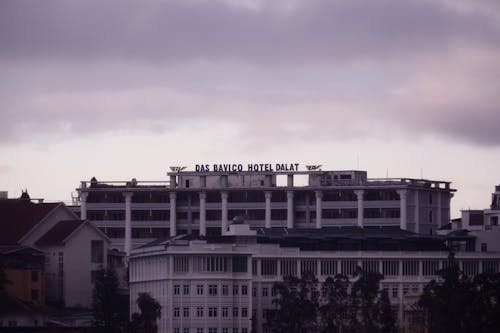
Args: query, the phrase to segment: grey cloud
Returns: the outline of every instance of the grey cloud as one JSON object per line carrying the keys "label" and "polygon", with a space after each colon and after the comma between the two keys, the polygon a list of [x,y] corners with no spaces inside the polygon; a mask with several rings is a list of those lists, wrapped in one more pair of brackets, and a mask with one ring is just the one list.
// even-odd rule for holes
{"label": "grey cloud", "polygon": [[459,12],[439,1],[397,0],[363,1],[358,0],[324,1],[299,1],[290,9],[268,5],[265,1],[255,9],[227,4],[221,1],[171,1],[167,2],[145,1],[16,1],[2,1],[0,13],[0,56],[4,58],[107,59],[162,62],[182,62],[203,59],[222,61],[292,63],[358,59],[406,56],[452,43],[458,40],[500,42],[498,23],[478,12]]}

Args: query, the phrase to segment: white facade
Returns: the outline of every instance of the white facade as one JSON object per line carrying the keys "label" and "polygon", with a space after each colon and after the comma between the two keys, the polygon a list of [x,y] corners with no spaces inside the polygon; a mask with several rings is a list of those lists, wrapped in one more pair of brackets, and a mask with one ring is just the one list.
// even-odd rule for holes
{"label": "white facade", "polygon": [[[157,238],[189,233],[204,235],[223,234],[230,222],[235,218],[241,218],[254,229],[284,227],[291,229],[355,226],[359,227],[390,226],[430,235],[450,220],[450,200],[454,191],[448,182],[417,179],[368,179],[365,171],[297,171],[293,171],[276,172],[272,171],[202,172],[182,171],[168,173],[169,182],[139,182],[134,179],[128,182],[99,182],[94,179],[90,182],[82,181],[79,190],[81,217],[91,220],[112,239],[112,246],[127,251]],[[302,185],[296,178],[307,179]]]}
{"label": "white facade", "polygon": [[[351,277],[358,266],[367,271],[377,271],[386,276],[380,287],[387,289],[392,304],[398,315],[398,323],[402,331],[405,320],[405,309],[412,295],[419,294],[425,286],[448,261],[448,251],[432,249],[439,237],[421,237],[424,242],[430,241],[429,245],[415,250],[335,250],[301,249],[301,245],[283,247],[269,239],[263,242],[249,236],[235,237],[224,236],[213,239],[200,240],[190,236],[177,236],[172,239],[134,250],[130,259],[130,290],[131,312],[138,311],[135,301],[140,292],[148,292],[159,301],[162,307],[162,315],[159,321],[159,332],[190,333],[240,333],[251,332],[251,317],[254,316],[257,332],[265,332],[265,311],[274,308],[272,289],[273,284],[288,275],[300,276],[305,272],[313,272],[321,283],[328,277],[340,273]],[[462,270],[470,276],[488,270],[499,271],[500,252],[472,252],[457,252],[456,257]],[[416,234],[400,241],[404,249],[408,242],[415,241]],[[304,230],[304,237],[308,237],[308,231]]]}

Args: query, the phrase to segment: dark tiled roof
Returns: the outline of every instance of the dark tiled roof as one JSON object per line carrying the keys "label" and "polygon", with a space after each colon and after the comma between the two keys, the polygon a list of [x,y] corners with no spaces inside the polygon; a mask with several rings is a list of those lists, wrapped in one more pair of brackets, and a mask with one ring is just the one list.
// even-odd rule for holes
{"label": "dark tiled roof", "polygon": [[65,221],[61,221],[59,222],[42,236],[36,243],[37,246],[56,245],[61,245],[66,238],[85,222],[81,220],[67,220]]}
{"label": "dark tiled roof", "polygon": [[11,244],[15,244],[39,222],[61,203],[38,203],[36,204],[29,201],[14,199],[7,199],[5,200],[0,200],[0,244],[8,245]]}

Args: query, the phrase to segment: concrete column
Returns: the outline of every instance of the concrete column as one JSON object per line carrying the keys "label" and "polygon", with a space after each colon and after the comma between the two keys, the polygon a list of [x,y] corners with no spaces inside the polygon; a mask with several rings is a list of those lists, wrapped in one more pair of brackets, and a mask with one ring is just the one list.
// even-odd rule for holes
{"label": "concrete column", "polygon": [[80,195],[80,219],[82,220],[86,220],[87,218],[87,200],[88,192],[81,192]]}
{"label": "concrete column", "polygon": [[226,191],[222,191],[221,194],[221,199],[222,203],[221,208],[221,235],[224,235],[228,230],[228,192]]}
{"label": "concrete column", "polygon": [[170,183],[169,181],[170,188],[176,188],[176,176],[174,175],[170,175]]}
{"label": "concrete column", "polygon": [[287,228],[293,228],[294,226],[294,218],[293,199],[293,192],[291,191],[287,191]]}
{"label": "concrete column", "polygon": [[271,228],[271,202],[272,192],[270,191],[265,191],[265,228]]}
{"label": "concrete column", "polygon": [[206,236],[206,192],[200,192],[199,195],[200,200],[200,204],[199,209],[200,209],[199,216],[200,221],[199,224],[199,234],[203,236]]}
{"label": "concrete column", "polygon": [[287,186],[289,187],[293,187],[294,185],[293,178],[293,174],[288,174],[287,177]]}
{"label": "concrete column", "polygon": [[124,192],[123,194],[125,198],[125,231],[124,250],[127,256],[130,256],[131,246],[131,201],[133,193],[131,192]]}
{"label": "concrete column", "polygon": [[170,235],[171,237],[176,236],[176,231],[177,227],[176,222],[176,192],[171,192],[169,193],[170,199]]}
{"label": "concrete column", "polygon": [[420,208],[419,195],[419,191],[417,190],[415,190],[415,209],[414,213],[415,225],[414,231],[417,233],[419,233],[420,221]]}
{"label": "concrete column", "polygon": [[436,194],[437,196],[437,228],[440,228],[442,225],[442,199],[441,192],[438,191]]}
{"label": "concrete column", "polygon": [[397,190],[398,195],[399,193],[400,199],[400,228],[403,230],[407,230],[407,190],[405,189],[400,189],[402,190]]}
{"label": "concrete column", "polygon": [[319,190],[315,192],[316,196],[316,228],[320,229],[321,227],[322,229],[322,200],[323,192]]}
{"label": "concrete column", "polygon": [[364,190],[356,190],[354,191],[357,196],[357,226],[363,228],[364,214]]}

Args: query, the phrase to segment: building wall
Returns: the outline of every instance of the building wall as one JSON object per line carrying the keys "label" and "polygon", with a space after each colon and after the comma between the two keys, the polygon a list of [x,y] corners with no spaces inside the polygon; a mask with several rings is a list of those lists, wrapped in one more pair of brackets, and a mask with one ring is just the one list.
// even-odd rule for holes
{"label": "building wall", "polygon": [[[257,321],[257,332],[263,332],[264,319],[266,310],[273,308],[272,301],[275,297],[272,293],[273,284],[289,274],[299,276],[306,271],[313,271],[320,282],[324,282],[327,277],[340,273],[347,275],[352,278],[357,266],[382,273],[385,277],[380,286],[387,290],[392,304],[397,311],[399,326],[404,326],[404,308],[411,303],[412,295],[417,295],[422,292],[424,287],[448,261],[448,253],[431,251],[421,252],[375,251],[354,252],[346,251],[301,251],[297,248],[281,248],[274,244],[205,244],[201,242],[192,242],[188,244],[137,250],[130,259],[131,310],[137,311],[135,300],[140,292],[148,292],[162,304],[162,316],[159,322],[160,332],[174,332],[177,328],[181,333],[186,327],[192,332],[199,328],[217,328],[219,333],[226,327],[231,333],[233,328],[250,330],[250,318],[254,314]],[[458,252],[456,257],[462,270],[469,275],[474,275],[488,269],[499,271],[500,259],[500,252]],[[248,257],[248,271],[244,273],[234,273],[229,268],[224,272],[205,271],[198,269],[200,257],[218,258],[240,255]],[[232,316],[233,307],[240,309],[246,306],[248,317]],[[207,311],[215,306],[218,312],[216,317],[207,317]],[[206,289],[217,285],[217,295],[209,295]],[[198,285],[202,285],[204,290],[203,296],[196,293]],[[222,313],[224,307],[229,308],[229,316],[223,318]],[[221,292],[224,285],[228,286],[229,294],[224,296]],[[241,289],[243,285],[247,286],[247,295],[241,295]],[[237,296],[231,292],[235,284],[239,289]],[[197,312],[200,307],[204,310],[203,316],[198,317]],[[184,295],[184,285],[190,291]],[[186,307],[188,316],[183,315]]]}
{"label": "building wall", "polygon": [[39,304],[44,304],[45,295],[44,280],[44,274],[42,269],[38,268],[4,268],[6,279],[11,282],[5,285],[7,292],[13,296],[26,301],[33,301]]}
{"label": "building wall", "polygon": [[[92,272],[107,267],[106,261],[108,244],[104,237],[93,228],[86,224],[69,238],[66,244],[59,246],[42,247],[41,249],[47,254],[48,261],[47,268],[47,294],[52,300],[63,298],[65,306],[72,307],[77,307],[90,308],[92,303],[92,292],[93,288],[92,279]],[[92,240],[99,240],[103,241],[103,261],[100,263],[91,263],[91,244]],[[60,280],[60,261],[62,257],[62,267],[63,281]]]}

